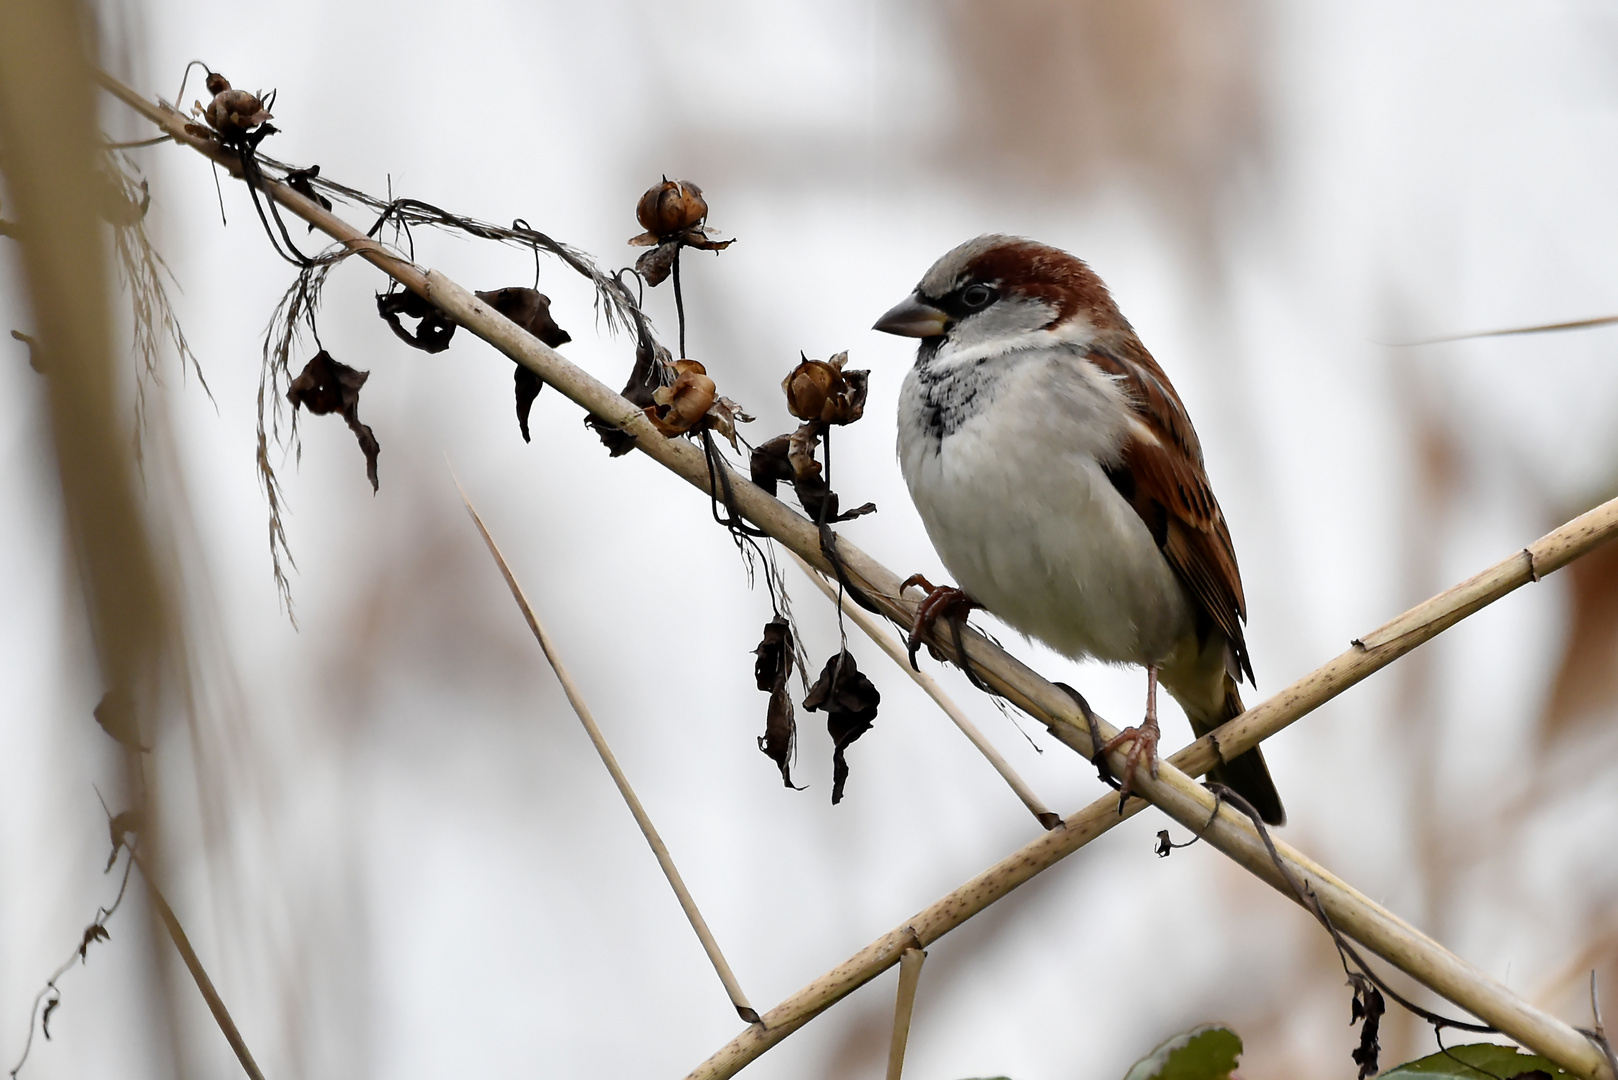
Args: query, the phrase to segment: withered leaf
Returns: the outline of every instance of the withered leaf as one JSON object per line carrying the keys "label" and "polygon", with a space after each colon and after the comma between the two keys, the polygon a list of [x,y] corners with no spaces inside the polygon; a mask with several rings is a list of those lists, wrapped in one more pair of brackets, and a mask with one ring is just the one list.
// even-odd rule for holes
{"label": "withered leaf", "polygon": [[1385,1009],[1385,1002],[1379,989],[1364,974],[1354,974],[1350,981],[1354,988],[1354,996],[1351,1008],[1351,1023],[1362,1023],[1359,1046],[1352,1052],[1351,1058],[1359,1067],[1358,1080],[1366,1080],[1378,1072],[1379,1046],[1379,1024]]}
{"label": "withered leaf", "polygon": [[[423,297],[406,288],[376,295],[379,315],[386,321],[398,338],[413,347],[429,353],[440,353],[448,348],[457,326],[447,316]],[[400,321],[401,316],[419,320],[414,331],[407,330]]]}
{"label": "withered leaf", "polygon": [[49,1023],[52,1015],[61,1002],[60,994],[53,988],[50,996],[41,1015],[41,1028],[45,1038],[50,1041]]}
{"label": "withered leaf", "polygon": [[759,748],[776,763],[785,786],[798,789],[791,781],[790,768],[795,744],[796,730],[793,706],[787,687],[794,660],[793,639],[789,623],[778,617],[766,623],[761,641],[755,650],[755,677],[757,688],[770,694],[765,734],[757,739]]}
{"label": "withered leaf", "polygon": [[368,371],[359,371],[337,361],[323,348],[305,367],[291,384],[286,395],[295,408],[301,406],[317,416],[339,411],[357,438],[367,463],[367,476],[376,492],[379,488],[377,467],[379,452],[379,445],[370,427],[360,422],[357,415],[359,394],[369,375]]}
{"label": "withered leaf", "polygon": [[35,372],[44,374],[44,367],[40,355],[40,349],[37,341],[34,337],[18,330],[13,329],[10,333],[13,339],[23,343],[29,348],[29,365]]}
{"label": "withered leaf", "polygon": [[[672,360],[668,350],[659,345],[643,329],[637,344],[635,365],[620,395],[638,407],[644,409],[654,404],[654,392],[663,385],[660,376],[661,371],[672,368]],[[633,436],[615,427],[601,418],[591,415],[584,418],[585,425],[595,430],[612,457],[621,456],[633,448],[635,441]]]}
{"label": "withered leaf", "polygon": [[[546,296],[528,287],[510,287],[491,291],[477,291],[476,296],[552,349],[572,341],[571,335],[556,324],[550,313],[550,299]],[[516,409],[520,431],[525,442],[531,442],[529,419],[532,405],[543,387],[543,382],[536,374],[519,364],[514,375]]]}
{"label": "withered leaf", "polygon": [[791,482],[795,479],[793,466],[789,458],[791,435],[781,435],[767,441],[754,448],[750,457],[750,475],[753,483],[774,497],[777,493],[777,485],[781,482]]}
{"label": "withered leaf", "polygon": [[[304,197],[317,204],[325,210],[331,211],[333,203],[313,188],[312,180],[318,177],[321,167],[317,163],[305,169],[296,169],[289,171],[282,180],[286,185]],[[305,231],[312,231],[315,226],[311,222]]]}
{"label": "withered leaf", "polygon": [[829,659],[819,677],[811,687],[802,705],[808,711],[824,711],[827,715],[827,727],[834,743],[832,804],[836,805],[842,798],[849,770],[844,756],[846,748],[872,727],[880,701],[880,693],[871,681],[859,671],[852,655],[845,650]]}
{"label": "withered leaf", "polygon": [[78,952],[82,962],[86,959],[88,949],[93,942],[110,940],[110,934],[100,922],[92,924],[85,929]]}
{"label": "withered leaf", "polygon": [[650,288],[660,284],[670,276],[680,246],[677,241],[669,241],[660,243],[643,253],[636,261],[635,268]]}
{"label": "withered leaf", "polygon": [[93,711],[94,719],[113,738],[129,749],[146,753],[149,749],[142,744],[132,696],[127,690],[115,689],[106,692]]}
{"label": "withered leaf", "polygon": [[123,811],[115,816],[109,822],[112,848],[104,873],[110,871],[116,862],[119,850],[123,847],[129,834],[138,834],[144,826],[144,816],[141,810]]}

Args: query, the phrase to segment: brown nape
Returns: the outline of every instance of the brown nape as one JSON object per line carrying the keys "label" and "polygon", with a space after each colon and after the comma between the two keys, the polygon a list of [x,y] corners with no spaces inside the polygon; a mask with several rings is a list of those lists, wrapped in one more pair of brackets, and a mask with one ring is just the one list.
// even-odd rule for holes
{"label": "brown nape", "polygon": [[1062,323],[1082,311],[1090,315],[1099,331],[1128,327],[1102,280],[1081,260],[1062,250],[1032,241],[1019,240],[997,245],[972,260],[965,269],[972,278],[985,281],[996,281],[1024,296],[1041,299],[1058,311],[1051,325]]}

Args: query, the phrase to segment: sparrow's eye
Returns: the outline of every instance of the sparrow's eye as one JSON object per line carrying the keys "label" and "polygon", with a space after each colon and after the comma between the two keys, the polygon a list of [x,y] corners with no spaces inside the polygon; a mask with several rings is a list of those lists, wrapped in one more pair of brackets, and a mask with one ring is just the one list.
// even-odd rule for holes
{"label": "sparrow's eye", "polygon": [[974,283],[963,289],[960,294],[960,304],[969,311],[976,311],[986,307],[996,299],[996,291],[986,284]]}

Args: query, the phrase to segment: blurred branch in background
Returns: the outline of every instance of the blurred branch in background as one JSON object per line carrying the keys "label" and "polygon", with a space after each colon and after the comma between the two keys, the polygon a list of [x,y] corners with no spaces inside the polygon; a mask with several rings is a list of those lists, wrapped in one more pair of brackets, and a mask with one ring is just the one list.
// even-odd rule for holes
{"label": "blurred branch in background", "polygon": [[[140,809],[150,825],[144,838],[149,853],[160,848],[156,791],[145,771],[142,753],[128,744],[152,744],[183,689],[183,634],[172,584],[159,563],[145,516],[112,347],[111,282],[99,209],[104,197],[95,59],[84,54],[89,15],[80,5],[52,0],[10,0],[0,7],[0,148],[32,317],[37,356],[48,385],[50,453],[54,458],[77,586],[85,606],[97,670],[106,693],[103,706],[119,716],[121,755],[123,768],[112,798],[120,807]],[[150,991],[129,1007],[148,1010],[147,1027],[175,1038],[167,980],[161,976],[151,927],[134,937]],[[181,1059],[177,1039],[171,1047],[177,1065]]]}

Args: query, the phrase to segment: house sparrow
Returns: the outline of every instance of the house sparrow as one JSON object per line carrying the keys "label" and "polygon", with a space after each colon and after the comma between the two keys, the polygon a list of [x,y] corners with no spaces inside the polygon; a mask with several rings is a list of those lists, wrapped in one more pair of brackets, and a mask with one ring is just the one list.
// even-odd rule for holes
{"label": "house sparrow", "polygon": [[[1253,675],[1243,635],[1245,602],[1229,531],[1206,475],[1199,442],[1179,397],[1093,270],[1064,251],[1021,238],[986,234],[949,251],[930,268],[911,296],[883,315],[874,329],[921,339],[915,364],[902,383],[898,418],[898,450],[903,474],[929,536],[960,589],[931,589],[918,617],[918,636],[929,619],[981,606],[1014,628],[1071,657],[1143,665],[1149,674],[1146,716],[1106,747],[1130,744],[1125,792],[1142,757],[1156,775],[1157,681],[1183,706],[1196,734],[1203,734],[1243,711],[1236,683]],[[1248,799],[1270,825],[1284,823],[1284,810],[1260,752],[1256,747],[1216,767],[1209,775]]]}

